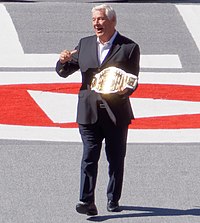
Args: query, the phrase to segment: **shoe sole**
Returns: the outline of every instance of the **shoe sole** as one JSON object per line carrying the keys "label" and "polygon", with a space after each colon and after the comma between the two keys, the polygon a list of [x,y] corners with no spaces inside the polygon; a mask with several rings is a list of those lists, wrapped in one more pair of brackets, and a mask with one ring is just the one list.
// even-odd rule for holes
{"label": "shoe sole", "polygon": [[85,214],[89,216],[93,216],[98,214],[99,213],[95,210],[89,210],[88,212],[87,207],[76,207],[76,211],[81,214]]}
{"label": "shoe sole", "polygon": [[108,212],[121,212],[120,208],[116,208],[114,209],[107,209]]}

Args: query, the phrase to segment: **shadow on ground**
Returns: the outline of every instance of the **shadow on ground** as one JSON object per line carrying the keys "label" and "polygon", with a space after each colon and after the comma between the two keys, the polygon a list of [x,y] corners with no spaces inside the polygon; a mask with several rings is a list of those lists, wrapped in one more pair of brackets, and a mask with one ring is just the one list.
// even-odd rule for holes
{"label": "shadow on ground", "polygon": [[0,2],[9,3],[7,2],[16,3],[27,3],[44,2],[54,2],[71,3],[80,3],[78,2],[87,3],[171,3],[178,4],[176,3],[183,4],[200,3],[199,0],[120,0],[106,0],[98,1],[92,0],[94,1],[87,0],[83,1],[85,0],[78,1],[72,0],[71,1],[69,0],[65,1],[65,0],[30,0],[0,0]]}
{"label": "shadow on ground", "polygon": [[112,0],[114,1],[110,0],[108,1],[104,0],[100,1],[91,1],[87,0],[89,1],[84,1],[90,3],[96,2],[94,3],[110,3],[108,2],[116,3],[114,2],[119,3],[172,3],[176,4],[178,3],[182,4],[185,3],[183,4],[190,3],[200,3],[200,1],[198,0],[125,0],[120,1]]}
{"label": "shadow on ground", "polygon": [[110,215],[91,217],[86,220],[97,222],[100,222],[105,221],[111,219],[117,219],[143,217],[163,216],[190,216],[200,216],[200,211],[199,207],[197,208],[185,210],[177,209],[162,208],[148,207],[130,206],[121,206],[121,210],[124,211],[131,211],[136,212],[138,213],[134,213],[122,214],[118,213],[115,215]]}
{"label": "shadow on ground", "polygon": [[0,0],[0,2],[5,2],[6,3],[10,2],[23,3],[34,3],[37,1],[27,0]]}

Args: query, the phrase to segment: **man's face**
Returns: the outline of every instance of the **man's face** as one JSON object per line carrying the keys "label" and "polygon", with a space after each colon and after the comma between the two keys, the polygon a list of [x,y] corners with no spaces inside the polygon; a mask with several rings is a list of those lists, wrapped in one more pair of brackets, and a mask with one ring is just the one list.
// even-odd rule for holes
{"label": "man's face", "polygon": [[106,15],[104,10],[97,10],[99,11],[95,11],[92,15],[92,18],[94,30],[96,35],[99,37],[102,42],[107,42],[111,38],[115,31],[115,21],[114,19],[110,20],[108,18]]}

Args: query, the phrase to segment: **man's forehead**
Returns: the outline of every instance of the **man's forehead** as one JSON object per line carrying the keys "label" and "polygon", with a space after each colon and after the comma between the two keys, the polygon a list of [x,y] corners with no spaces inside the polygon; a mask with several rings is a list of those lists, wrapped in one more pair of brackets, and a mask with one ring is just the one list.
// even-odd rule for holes
{"label": "man's forehead", "polygon": [[96,10],[91,14],[94,16],[101,15],[99,14],[106,16],[105,13],[105,9],[99,9],[101,10]]}

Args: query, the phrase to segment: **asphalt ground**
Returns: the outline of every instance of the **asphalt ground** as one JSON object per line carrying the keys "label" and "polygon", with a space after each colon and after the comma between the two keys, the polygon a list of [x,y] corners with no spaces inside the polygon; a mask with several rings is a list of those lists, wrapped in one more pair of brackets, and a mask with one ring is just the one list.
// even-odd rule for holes
{"label": "asphalt ground", "polygon": [[[117,28],[119,32],[129,37],[137,42],[140,46],[141,50],[141,54],[178,54],[181,60],[183,69],[153,69],[144,69],[140,71],[150,71],[193,72],[199,72],[200,68],[200,61],[199,52],[193,39],[174,4],[168,3],[164,4],[160,3],[156,4],[148,3],[110,3],[115,9],[118,15],[118,21]],[[59,53],[64,49],[72,49],[77,45],[80,38],[89,35],[93,34],[91,19],[91,8],[97,3],[68,3],[64,2],[55,2],[21,3],[5,4],[10,14],[18,32],[19,38],[25,53],[31,54],[37,53],[42,54],[47,53]]]}
{"label": "asphalt ground", "polygon": [[199,159],[200,161],[199,144],[128,144],[125,169],[125,174],[124,187],[121,201],[122,211],[118,213],[110,213],[106,211],[106,187],[108,182],[107,171],[107,164],[103,148],[99,166],[99,173],[96,191],[96,203],[99,211],[99,215],[95,217],[90,217],[76,213],[75,208],[76,202],[78,201],[80,160],[82,151],[82,144],[74,143],[30,142],[16,141],[6,141],[0,140],[0,176],[1,180],[0,185],[0,222],[5,223],[41,223],[86,222],[90,221],[99,222],[126,222],[145,223],[149,222],[158,223],[198,223],[200,216],[199,184],[200,178]]}
{"label": "asphalt ground", "polygon": [[[126,160],[124,186],[121,202],[123,212],[115,213],[107,213],[106,208],[107,164],[104,149],[99,165],[99,174],[96,191],[96,199],[99,215],[93,218],[75,213],[75,206],[79,196],[79,182],[80,162],[83,146],[79,143],[30,141],[0,140],[0,223],[43,223],[86,222],[90,221],[99,222],[173,223],[198,223],[200,218],[200,195],[199,191],[200,173],[200,152],[198,143],[194,144],[189,143],[185,144],[128,144]],[[29,3],[22,1],[7,1],[5,5],[13,20],[25,53],[58,53],[64,48],[73,48],[79,38],[92,33],[91,28],[88,24],[92,3],[82,4],[68,1],[56,2],[52,1]],[[179,55],[184,68],[175,72],[200,72],[199,52],[190,34],[173,4],[168,0],[167,4],[113,3],[119,15],[118,29],[124,34],[136,40],[141,46],[143,54],[175,53]]]}

